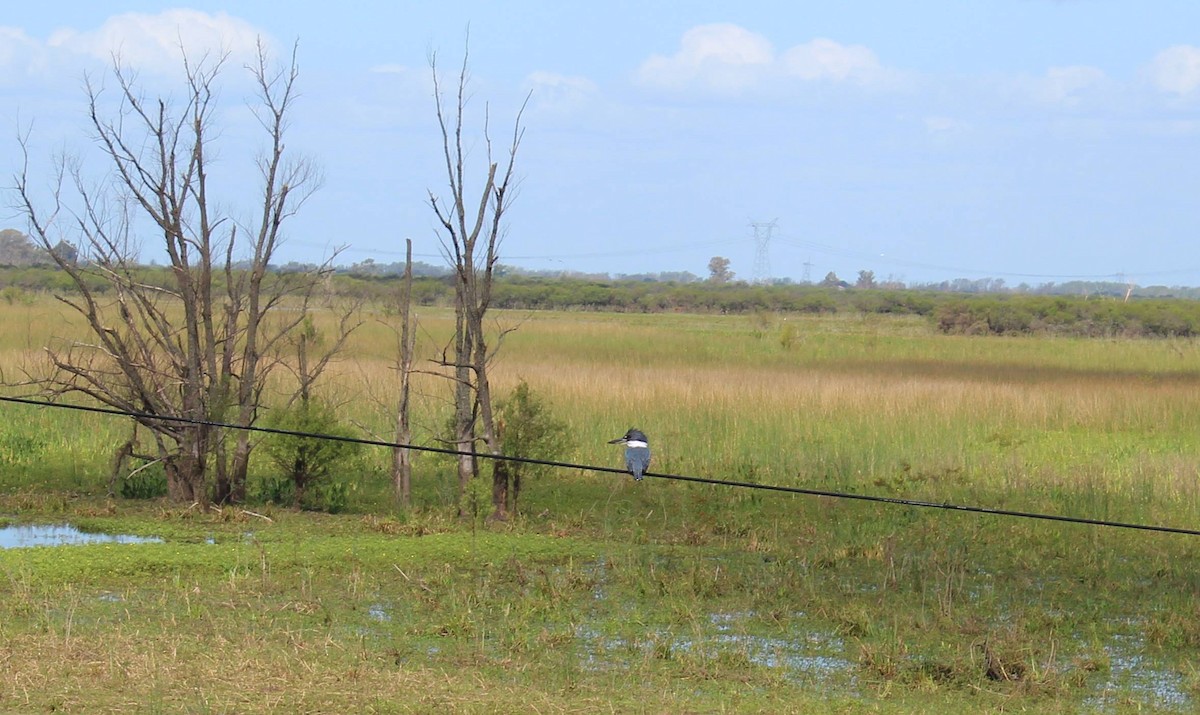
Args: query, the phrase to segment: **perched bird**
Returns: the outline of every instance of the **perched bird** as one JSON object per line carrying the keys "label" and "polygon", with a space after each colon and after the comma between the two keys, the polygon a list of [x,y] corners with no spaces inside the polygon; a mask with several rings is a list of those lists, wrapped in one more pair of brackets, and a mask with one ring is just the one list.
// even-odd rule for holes
{"label": "perched bird", "polygon": [[609,442],[609,444],[625,444],[625,460],[627,470],[639,481],[643,479],[643,475],[650,465],[651,455],[647,438],[644,433],[635,428],[631,428],[624,436]]}

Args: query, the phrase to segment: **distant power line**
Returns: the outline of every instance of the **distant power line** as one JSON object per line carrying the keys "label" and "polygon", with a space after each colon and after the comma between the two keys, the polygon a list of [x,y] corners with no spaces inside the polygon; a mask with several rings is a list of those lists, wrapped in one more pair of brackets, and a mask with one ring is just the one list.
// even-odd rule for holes
{"label": "distant power line", "polygon": [[[845,248],[815,241],[778,236],[774,231],[775,221],[767,223],[752,223],[756,234],[750,239],[726,239],[672,244],[656,247],[641,246],[619,250],[572,253],[537,253],[508,255],[501,252],[501,261],[553,261],[560,262],[629,256],[661,255],[685,252],[702,248],[726,248],[752,243],[756,246],[753,280],[757,282],[769,281],[771,272],[769,250],[770,243],[860,261],[864,268],[879,264],[941,272],[953,276],[978,276],[1043,280],[1108,280],[1123,283],[1138,277],[1149,278],[1200,273],[1200,266],[1142,271],[1121,270],[1102,274],[1076,274],[1005,271],[940,264]],[[339,253],[347,254],[404,258],[404,250],[345,246]],[[336,247],[325,244],[292,240],[288,244],[333,252]],[[414,258],[444,260],[443,253],[413,253]],[[809,278],[814,265],[810,257],[802,263],[805,279]],[[630,273],[641,272],[632,263]]]}
{"label": "distant power line", "polygon": [[1149,271],[1130,271],[1126,270],[1103,274],[1061,274],[1016,272],[943,265],[891,257],[881,254],[876,254],[837,247],[813,241],[798,239],[778,238],[775,242],[793,247],[861,261],[870,264],[885,264],[939,271],[955,274],[979,275],[993,277],[1069,280],[1097,280],[1108,279],[1123,283],[1126,277],[1135,275],[1147,277],[1184,274],[1200,272],[1200,267],[1180,269]]}
{"label": "distant power line", "polygon": [[[640,246],[619,250],[577,253],[552,253],[521,255],[509,255],[501,251],[500,261],[517,260],[562,260],[653,255],[676,253],[707,247],[724,247],[748,242],[748,240],[731,240],[724,239],[710,241],[675,244],[657,247]],[[405,251],[397,250],[347,247],[341,253],[365,254],[369,256],[391,256],[404,257]],[[292,245],[328,249],[329,246],[298,241],[288,241]],[[414,258],[429,258],[440,259],[444,258],[444,254],[413,253]]]}
{"label": "distant power line", "polygon": [[753,275],[753,283],[769,283],[771,279],[771,270],[769,254],[769,247],[773,232],[777,227],[778,218],[768,222],[754,222],[750,224],[754,231],[754,237],[756,245],[756,252]]}

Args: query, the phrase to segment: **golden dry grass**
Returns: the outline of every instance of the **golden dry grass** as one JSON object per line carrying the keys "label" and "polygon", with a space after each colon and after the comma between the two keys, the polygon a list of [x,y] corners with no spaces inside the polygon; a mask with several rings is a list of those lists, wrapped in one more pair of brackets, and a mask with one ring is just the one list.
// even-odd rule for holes
{"label": "golden dry grass", "polygon": [[[1168,673],[1194,673],[1194,634],[1179,614],[1196,613],[1191,543],[1166,536],[781,496],[648,480],[642,483],[565,472],[527,484],[525,516],[507,525],[461,524],[430,489],[418,510],[397,517],[389,500],[355,504],[371,515],[336,517],[274,512],[269,525],[146,505],[135,523],[188,540],[174,557],[164,548],[119,563],[133,575],[109,574],[116,556],[45,559],[11,556],[0,574],[0,710],[86,712],[669,712],[825,710],[833,697],[844,712],[1079,711],[1101,690],[1118,690],[1131,710],[1156,703],[1143,689],[1113,684],[1105,650],[1150,633],[1154,643],[1183,644]],[[788,346],[779,338],[783,317],[547,313],[496,316],[519,329],[507,336],[493,369],[498,394],[525,379],[570,426],[574,440],[564,460],[617,466],[620,455],[604,443],[634,423],[651,435],[658,471],[1193,527],[1200,512],[1200,351],[1192,341],[1026,339],[940,336],[914,320],[787,316],[798,337]],[[0,428],[0,460],[15,474],[75,471],[59,492],[30,478],[2,500],[9,511],[82,515],[75,491],[94,494],[118,428],[106,428],[105,418],[33,410]],[[322,389],[364,433],[387,437],[395,392],[394,335],[374,314],[331,368]],[[819,631],[848,668],[845,681],[788,680],[731,645],[730,619],[775,642],[797,644]],[[0,339],[0,367],[9,375],[38,357],[39,341],[73,334],[49,301],[0,307],[0,321],[16,327]],[[446,380],[418,376],[417,442],[431,444],[448,411]],[[425,369],[450,330],[447,311],[423,310],[421,353]],[[1039,677],[1003,683],[986,676],[984,657],[1024,663]],[[416,479],[424,486],[447,476],[448,466],[422,459]],[[382,469],[339,476],[362,483],[385,479]],[[139,508],[115,499],[98,514],[105,517]],[[391,620],[373,620],[367,609],[385,603]],[[1177,688],[1199,693],[1189,675]]]}
{"label": "golden dry grass", "polygon": [[[495,326],[507,329],[493,366],[494,392],[501,397],[523,379],[568,423],[576,440],[562,458],[585,463],[612,464],[614,454],[603,443],[635,424],[652,434],[658,468],[716,476],[746,468],[774,481],[807,483],[816,479],[857,485],[895,479],[900,472],[961,472],[977,488],[1013,493],[1071,484],[1128,495],[1150,485],[1168,499],[1193,494],[1194,471],[1187,466],[1200,457],[1200,372],[1195,340],[1103,340],[940,336],[912,318],[775,316],[619,315],[588,313],[495,313]],[[367,309],[345,352],[332,363],[320,390],[338,405],[347,420],[375,438],[389,436],[397,386],[394,319]],[[0,344],[0,368],[7,377],[44,364],[38,345],[74,335],[77,323],[61,305],[45,297],[31,304],[0,305],[0,320],[13,327]],[[452,330],[452,313],[443,309],[421,309],[415,394],[417,442],[431,445],[449,413],[449,381],[431,374]],[[317,328],[328,336],[334,325],[331,312],[316,313]],[[288,393],[288,374],[276,372],[276,396]],[[790,346],[778,339],[785,323],[796,338]]]}

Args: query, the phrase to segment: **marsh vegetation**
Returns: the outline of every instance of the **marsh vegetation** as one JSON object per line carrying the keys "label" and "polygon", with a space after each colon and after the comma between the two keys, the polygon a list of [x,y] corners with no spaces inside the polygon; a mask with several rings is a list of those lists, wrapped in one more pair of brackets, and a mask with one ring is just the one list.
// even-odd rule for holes
{"label": "marsh vegetation", "polygon": [[[1200,700],[1200,568],[1195,537],[965,514],[564,470],[526,474],[517,513],[506,524],[486,521],[491,484],[477,479],[479,510],[456,517],[456,467],[447,457],[417,455],[410,509],[393,502],[387,449],[346,455],[318,487],[338,496],[340,514],[297,510],[270,488],[281,476],[265,450],[254,450],[246,503],[200,508],[154,499],[155,466],[110,483],[113,449],[129,438],[130,425],[119,418],[8,404],[0,428],[0,513],[12,523],[71,523],[84,530],[158,537],[164,542],[0,550],[0,711],[712,712],[1191,712]],[[512,327],[490,375],[498,397],[525,384],[565,428],[559,460],[619,467],[620,455],[604,443],[632,425],[654,440],[654,471],[1191,528],[1200,526],[1200,345],[1193,340],[947,335],[919,316],[786,314],[726,315],[499,312],[497,318]],[[394,336],[381,322],[366,319],[317,389],[343,423],[367,438],[389,435]],[[71,317],[46,297],[0,305],[0,366],[8,376],[39,368],[42,346],[67,333]],[[453,415],[445,380],[415,376],[414,441],[431,445]],[[452,311],[422,308],[417,355],[433,354],[454,330]]]}

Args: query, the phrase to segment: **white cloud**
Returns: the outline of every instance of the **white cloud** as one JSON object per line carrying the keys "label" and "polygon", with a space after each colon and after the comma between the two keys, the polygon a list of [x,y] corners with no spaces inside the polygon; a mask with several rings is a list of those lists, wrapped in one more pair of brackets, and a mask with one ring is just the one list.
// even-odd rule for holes
{"label": "white cloud", "polygon": [[114,55],[126,64],[143,71],[172,71],[179,66],[183,51],[194,60],[207,55],[210,59],[228,53],[230,62],[235,66],[252,61],[260,38],[269,46],[270,42],[264,33],[245,21],[223,12],[211,14],[189,9],[171,9],[157,14],[127,13],[110,17],[103,25],[93,30],[60,29],[51,35],[46,44],[50,48],[90,56],[108,63]]}
{"label": "white cloud", "polygon": [[594,82],[584,77],[569,76],[537,70],[526,78],[526,86],[532,90],[532,101],[537,109],[561,112],[569,112],[591,103],[598,95],[598,89]]}
{"label": "white cloud", "polygon": [[958,80],[956,92],[996,111],[1000,109],[994,102],[1002,102],[1006,108],[1004,112],[1023,110],[1033,111],[1040,115],[1062,112],[1074,113],[1081,108],[1095,110],[1105,107],[1112,107],[1127,90],[1127,86],[1111,78],[1101,69],[1086,65],[1048,67],[1041,75],[1020,74],[966,77]]}
{"label": "white cloud", "polygon": [[885,71],[875,54],[867,47],[860,45],[844,45],[825,38],[818,38],[807,43],[793,47],[786,51],[781,58],[782,66],[789,75],[811,81],[819,80],[868,82],[883,75]]}
{"label": "white cloud", "polygon": [[1160,90],[1179,95],[1188,95],[1200,88],[1200,48],[1188,45],[1178,45],[1162,51],[1153,59],[1147,69],[1147,73],[1152,84]]}
{"label": "white cloud", "polygon": [[1159,119],[1146,122],[1144,126],[1148,134],[1155,136],[1159,136],[1175,138],[1182,137],[1192,137],[1200,135],[1200,121],[1184,119]]}
{"label": "white cloud", "polygon": [[675,89],[697,86],[717,91],[734,92],[755,84],[774,62],[774,52],[770,42],[763,37],[733,24],[709,24],[692,28],[683,35],[679,52],[671,56],[654,55],[644,62],[637,72],[638,80],[647,85]]}
{"label": "white cloud", "polygon": [[646,60],[638,70],[637,79],[644,85],[677,90],[695,88],[725,93],[736,93],[769,84],[774,87],[783,82],[811,82],[850,83],[862,86],[894,86],[900,74],[884,67],[872,50],[862,45],[846,45],[822,37],[790,48],[777,55],[769,39],[734,24],[711,24],[692,28],[683,35],[678,52],[670,56],[655,55]]}
{"label": "white cloud", "polygon": [[374,66],[369,69],[370,72],[379,74],[408,75],[412,73],[411,69],[404,65],[398,64],[382,64]]}
{"label": "white cloud", "polygon": [[428,67],[418,69],[405,65],[394,63],[388,63],[373,66],[368,69],[368,75],[372,76],[381,81],[387,82],[389,86],[410,93],[418,94],[423,98],[427,97],[432,88],[432,77]]}
{"label": "white cloud", "polygon": [[1098,68],[1087,66],[1051,67],[1045,75],[1034,82],[1032,89],[1035,98],[1053,104],[1076,104],[1087,91],[1099,88],[1107,82],[1106,74]]}
{"label": "white cloud", "polygon": [[950,117],[942,115],[929,115],[922,118],[922,123],[929,134],[934,135],[949,135],[961,133],[967,129],[967,124],[960,120]]}
{"label": "white cloud", "polygon": [[12,84],[34,73],[44,62],[44,50],[38,42],[24,33],[20,28],[0,26],[0,84]]}

